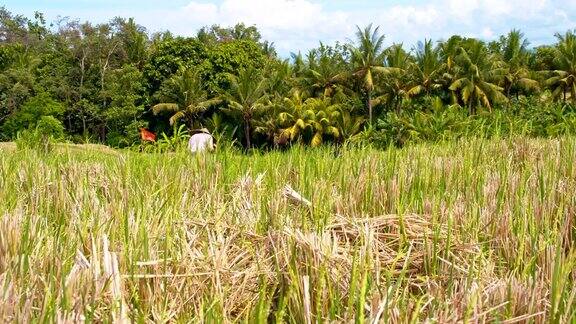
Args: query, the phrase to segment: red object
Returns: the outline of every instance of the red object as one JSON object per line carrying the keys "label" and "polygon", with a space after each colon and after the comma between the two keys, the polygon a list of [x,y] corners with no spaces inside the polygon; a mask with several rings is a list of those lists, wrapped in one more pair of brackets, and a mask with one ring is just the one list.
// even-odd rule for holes
{"label": "red object", "polygon": [[144,128],[140,128],[140,132],[141,140],[146,141],[150,141],[155,142],[156,138],[156,136],[154,133],[149,131]]}

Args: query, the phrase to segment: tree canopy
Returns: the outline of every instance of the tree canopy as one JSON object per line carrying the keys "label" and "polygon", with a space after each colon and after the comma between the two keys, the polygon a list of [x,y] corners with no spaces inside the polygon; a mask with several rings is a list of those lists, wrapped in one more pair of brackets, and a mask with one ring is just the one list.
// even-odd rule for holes
{"label": "tree canopy", "polygon": [[387,113],[455,106],[471,115],[502,109],[523,98],[535,98],[541,102],[576,103],[576,37],[573,30],[556,35],[556,44],[532,48],[522,32],[516,29],[492,42],[457,36],[442,41],[425,40],[410,49],[402,44],[387,44],[381,29],[375,26],[357,27],[355,38],[344,44],[327,45],[323,43],[305,53],[294,53],[289,59],[278,56],[273,44],[263,39],[257,27],[240,24],[230,27],[215,25],[201,28],[194,37],[176,36],[169,32],[151,34],[132,19],[116,18],[101,24],[64,19],[48,24],[40,12],[30,18],[14,14],[0,7],[0,140],[12,140],[23,130],[33,127],[45,116],[62,124],[65,139],[77,142],[92,141],[120,147],[139,144],[138,130],[143,127],[153,131],[170,133],[174,126],[184,125],[187,129],[207,127],[212,131],[230,130],[226,136],[246,147],[271,147],[299,142],[314,146],[324,143],[340,143],[386,117]]}

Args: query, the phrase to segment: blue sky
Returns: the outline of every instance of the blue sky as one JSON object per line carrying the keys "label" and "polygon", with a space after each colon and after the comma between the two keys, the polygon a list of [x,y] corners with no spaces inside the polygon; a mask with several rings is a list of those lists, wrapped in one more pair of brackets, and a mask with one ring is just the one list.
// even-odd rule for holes
{"label": "blue sky", "polygon": [[61,15],[96,22],[104,22],[115,16],[132,17],[151,32],[166,30],[182,35],[194,35],[199,27],[216,23],[223,25],[232,25],[238,22],[257,25],[266,40],[274,41],[279,52],[285,54],[292,51],[305,50],[317,45],[319,41],[330,43],[352,39],[356,24],[362,26],[372,22],[380,26],[389,43],[402,42],[409,48],[418,41],[427,38],[442,39],[454,34],[477,37],[488,40],[494,39],[514,28],[522,29],[533,46],[554,42],[554,33],[576,28],[576,0],[398,0],[369,1],[365,0],[225,0],[216,1],[196,0],[122,0],[50,0],[4,0],[3,5],[12,12],[32,16],[34,11],[42,11],[50,21]]}

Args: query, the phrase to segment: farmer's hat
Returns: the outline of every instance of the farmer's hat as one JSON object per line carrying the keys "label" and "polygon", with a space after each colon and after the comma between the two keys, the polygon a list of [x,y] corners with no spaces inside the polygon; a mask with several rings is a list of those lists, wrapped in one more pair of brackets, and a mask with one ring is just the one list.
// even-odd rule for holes
{"label": "farmer's hat", "polygon": [[203,133],[208,134],[212,135],[211,134],[207,128],[202,128],[200,129],[195,129],[189,132],[191,133],[188,134],[193,135]]}

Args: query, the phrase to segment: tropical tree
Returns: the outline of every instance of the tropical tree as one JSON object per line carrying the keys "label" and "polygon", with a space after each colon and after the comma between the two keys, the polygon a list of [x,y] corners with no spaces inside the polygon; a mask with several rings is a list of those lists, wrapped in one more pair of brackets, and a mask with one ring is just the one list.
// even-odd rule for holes
{"label": "tropical tree", "polygon": [[304,101],[297,91],[291,97],[284,100],[288,111],[279,114],[279,122],[281,126],[280,134],[280,138],[292,141],[297,140],[301,140],[314,147],[318,146],[324,142],[327,136],[339,141],[342,137],[342,133],[338,127],[338,122],[341,112],[341,107],[338,103],[334,103],[330,97],[314,98],[309,98]]}
{"label": "tropical tree", "polygon": [[270,105],[270,101],[266,92],[268,88],[268,81],[258,70],[253,67],[249,67],[240,71],[238,75],[228,74],[230,85],[229,89],[223,93],[223,98],[227,101],[228,105],[224,112],[234,117],[240,117],[243,123],[246,149],[251,147],[252,124],[255,116],[265,111]]}
{"label": "tropical tree", "polygon": [[268,85],[268,91],[274,99],[280,100],[287,96],[291,90],[295,87],[296,82],[294,78],[294,72],[293,67],[287,59],[283,61],[271,61],[266,68],[267,81]]}
{"label": "tropical tree", "polygon": [[164,94],[163,96],[166,101],[157,104],[152,107],[152,111],[156,115],[167,112],[171,114],[169,121],[170,125],[174,125],[182,118],[186,119],[188,126],[192,128],[196,126],[195,123],[210,106],[218,104],[222,101],[220,98],[209,98],[206,90],[202,87],[202,83],[197,71],[190,68],[182,71],[170,79],[163,86]]}
{"label": "tropical tree", "polygon": [[266,111],[266,114],[262,114],[258,119],[254,121],[254,132],[265,136],[268,142],[273,143],[277,145],[283,146],[295,138],[289,134],[289,133],[283,131],[294,117],[299,112],[303,111],[302,108],[304,102],[302,94],[298,88],[293,88],[288,96],[281,99],[277,99],[273,101]]}
{"label": "tropical tree", "polygon": [[456,35],[449,38],[448,40],[440,42],[439,47],[438,45],[439,54],[443,63],[446,65],[447,70],[451,70],[454,66],[455,57],[459,54],[459,51],[466,39]]}
{"label": "tropical tree", "polygon": [[40,90],[34,72],[38,67],[41,61],[29,52],[19,48],[13,55],[13,60],[10,67],[0,75],[0,122],[12,114],[18,112],[18,108],[26,102],[31,97]]}
{"label": "tropical tree", "polygon": [[562,98],[563,102],[569,100],[575,103],[576,99],[576,34],[570,31],[563,35],[557,34],[558,43],[556,47],[556,56],[554,62],[557,70],[549,71],[550,76],[545,83],[552,91],[552,95],[556,99]]}
{"label": "tropical tree", "polygon": [[[206,26],[201,28],[197,33],[197,37],[196,38],[205,43],[227,42],[235,40],[250,40],[255,42],[259,42],[261,38],[261,35],[256,26],[247,26],[243,23],[239,23],[232,27],[222,27],[219,25]],[[270,46],[270,43],[265,45]]]}
{"label": "tropical tree", "polygon": [[524,38],[524,34],[518,30],[511,30],[508,35],[501,38],[501,52],[502,58],[506,66],[507,70],[502,80],[503,87],[507,97],[509,97],[513,92],[517,98],[521,91],[525,93],[539,90],[539,82],[531,78],[531,73],[528,67],[528,61],[530,54],[528,50],[529,42]]}
{"label": "tropical tree", "polygon": [[340,140],[349,138],[359,133],[366,120],[365,116],[360,116],[355,114],[347,107],[340,105],[339,108],[338,113],[333,116],[334,119],[340,134]]}
{"label": "tropical tree", "polygon": [[365,96],[365,102],[368,112],[370,125],[372,125],[373,117],[372,97],[374,89],[374,78],[376,74],[382,74],[389,73],[391,69],[383,66],[386,53],[383,43],[385,36],[379,34],[379,26],[372,30],[372,23],[363,29],[357,26],[356,39],[358,45],[349,47],[353,69],[352,75],[358,79],[361,85],[361,88]]}
{"label": "tropical tree", "polygon": [[556,70],[555,62],[556,54],[556,50],[555,46],[549,45],[543,45],[535,48],[532,52],[532,56],[530,60],[530,64],[529,66],[532,71],[552,71]]}
{"label": "tropical tree", "polygon": [[450,90],[450,87],[455,80],[456,68],[455,58],[458,56],[460,49],[464,43],[465,39],[459,36],[455,35],[446,40],[442,41],[438,44],[438,48],[441,61],[443,65],[443,70],[439,82],[442,85],[440,95],[444,100],[450,99],[453,103],[458,101],[456,94]]}
{"label": "tropical tree", "polygon": [[498,85],[505,71],[505,69],[498,66],[493,56],[489,54],[483,42],[475,41],[459,48],[459,53],[455,58],[455,64],[454,73],[450,78],[454,80],[450,85],[449,89],[453,92],[455,98],[469,108],[469,113],[475,113],[477,106],[483,106],[491,110],[494,102],[507,100],[502,93],[503,89]]}
{"label": "tropical tree", "polygon": [[141,68],[145,62],[147,53],[146,52],[147,41],[148,41],[145,28],[136,24],[133,18],[126,20],[122,19],[118,21],[120,31],[118,36],[121,40],[123,45],[122,51],[127,61]]}
{"label": "tropical tree", "polygon": [[394,44],[386,50],[385,64],[386,70],[384,77],[384,91],[387,96],[389,105],[399,113],[403,99],[408,96],[409,84],[409,79],[408,70],[411,64],[411,56],[403,49],[402,44]]}
{"label": "tropical tree", "polygon": [[149,92],[153,94],[159,90],[165,81],[184,69],[195,66],[199,66],[206,60],[209,53],[205,45],[199,40],[194,38],[174,37],[168,33],[158,40],[158,36],[154,39],[149,49],[146,62],[143,67],[143,73],[147,80],[147,87]]}
{"label": "tropical tree", "polygon": [[431,40],[425,40],[424,43],[419,43],[419,45],[415,52],[415,62],[410,63],[410,72],[412,79],[411,85],[407,92],[408,97],[415,97],[422,94],[430,96],[431,92],[442,87],[441,78],[444,71],[445,64],[443,62],[440,55],[440,47],[434,47]]}
{"label": "tropical tree", "polygon": [[345,79],[343,74],[341,73],[344,68],[345,63],[342,56],[333,48],[320,43],[320,47],[309,51],[306,57],[306,65],[299,80],[300,88],[310,96],[331,96],[335,91],[337,87]]}

